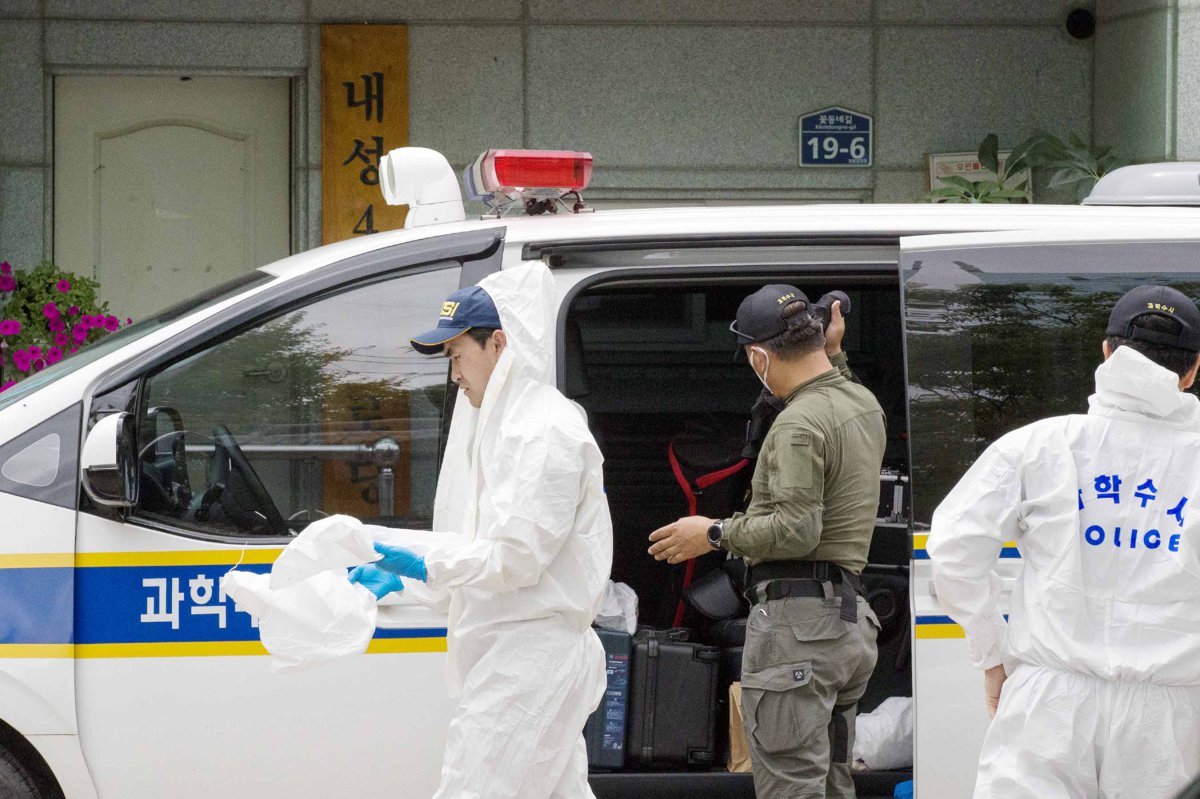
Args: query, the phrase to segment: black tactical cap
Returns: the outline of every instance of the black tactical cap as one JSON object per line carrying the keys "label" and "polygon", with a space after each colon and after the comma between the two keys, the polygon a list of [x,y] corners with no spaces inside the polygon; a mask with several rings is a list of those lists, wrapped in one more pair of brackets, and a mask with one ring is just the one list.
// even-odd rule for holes
{"label": "black tactical cap", "polygon": [[739,306],[735,320],[729,328],[737,337],[739,345],[762,342],[774,338],[787,330],[788,324],[782,315],[784,308],[793,302],[800,301],[808,305],[809,301],[805,294],[794,286],[779,284],[766,285],[745,298]]}
{"label": "black tactical cap", "polygon": [[[1134,288],[1119,299],[1112,310],[1106,331],[1106,335],[1171,346],[1190,351],[1200,351],[1200,312],[1193,301],[1181,292],[1168,286],[1152,286],[1148,285]],[[1181,326],[1180,333],[1174,334],[1149,330],[1136,324],[1137,318],[1146,315],[1154,315],[1173,320]]]}

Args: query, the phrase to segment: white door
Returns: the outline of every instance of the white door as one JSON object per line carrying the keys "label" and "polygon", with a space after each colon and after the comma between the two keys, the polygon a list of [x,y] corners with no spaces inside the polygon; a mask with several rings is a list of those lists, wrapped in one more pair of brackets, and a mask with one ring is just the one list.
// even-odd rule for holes
{"label": "white door", "polygon": [[62,76],[55,79],[54,261],[60,267],[100,281],[100,297],[118,317],[139,319],[255,267],[285,257],[289,251],[289,81],[285,78],[154,76]]}
{"label": "white door", "polygon": [[[963,631],[943,610],[931,590],[931,570],[926,548],[931,513],[987,446],[1005,433],[1044,417],[1086,412],[1109,313],[1115,300],[1134,286],[1150,283],[1176,286],[1191,296],[1200,296],[1200,233],[1143,224],[1139,230],[987,233],[912,237],[901,240],[914,532],[912,582],[915,625],[916,791],[923,798],[970,796],[974,784],[980,750],[989,721],[984,704],[981,672],[971,667]],[[1013,541],[1003,547],[996,570],[1003,581],[1003,606],[1022,570],[1021,552]]]}

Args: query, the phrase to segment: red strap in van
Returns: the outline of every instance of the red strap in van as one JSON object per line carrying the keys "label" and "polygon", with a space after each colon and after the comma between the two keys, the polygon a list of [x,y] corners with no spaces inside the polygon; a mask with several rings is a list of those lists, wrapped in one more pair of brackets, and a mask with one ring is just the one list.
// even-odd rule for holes
{"label": "red strap in van", "polygon": [[[698,502],[696,494],[683,472],[680,464],[674,452],[673,443],[668,446],[668,456],[673,473],[687,500],[689,517],[697,515]],[[696,484],[699,489],[703,490],[738,473],[750,463],[749,459],[743,459],[728,467],[696,477]],[[683,588],[689,587],[694,577],[695,559],[689,559],[686,564]],[[674,619],[673,626],[677,627],[682,625],[685,607],[682,597],[679,598]]]}

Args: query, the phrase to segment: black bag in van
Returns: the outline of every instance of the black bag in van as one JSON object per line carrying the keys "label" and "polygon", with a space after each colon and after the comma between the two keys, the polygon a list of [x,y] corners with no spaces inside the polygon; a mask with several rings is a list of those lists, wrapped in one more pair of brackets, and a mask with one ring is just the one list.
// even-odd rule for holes
{"label": "black bag in van", "polygon": [[[686,500],[688,516],[702,515],[714,518],[727,518],[744,506],[753,470],[753,462],[741,456],[740,419],[718,414],[690,420],[683,432],[671,441],[668,448],[668,458],[673,475]],[[682,594],[688,590],[696,579],[720,566],[725,557],[723,553],[714,552],[686,561],[681,585],[677,586],[680,594],[672,624],[678,626],[699,620],[685,616],[686,607]]]}
{"label": "black bag in van", "polygon": [[718,711],[719,648],[678,640],[678,630],[658,631],[639,628],[633,644],[625,761],[630,765],[646,767],[685,766],[714,766],[717,761],[716,719]]}

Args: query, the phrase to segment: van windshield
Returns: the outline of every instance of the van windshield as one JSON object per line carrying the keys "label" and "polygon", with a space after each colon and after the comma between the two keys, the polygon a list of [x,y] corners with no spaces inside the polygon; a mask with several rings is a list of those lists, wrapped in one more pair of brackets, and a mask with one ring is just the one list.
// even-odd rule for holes
{"label": "van windshield", "polygon": [[238,293],[276,279],[271,275],[258,269],[218,285],[206,291],[167,308],[154,316],[136,323],[114,333],[87,347],[77,354],[63,360],[24,380],[0,394],[0,410],[12,405],[38,390],[126,345],[154,332],[187,314],[219,303]]}

